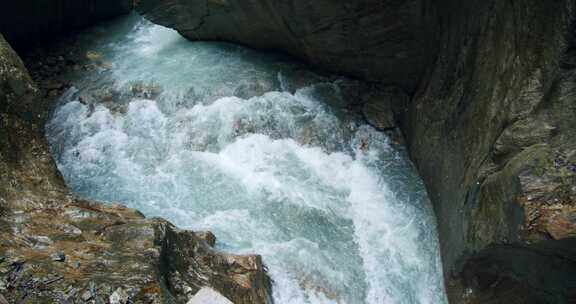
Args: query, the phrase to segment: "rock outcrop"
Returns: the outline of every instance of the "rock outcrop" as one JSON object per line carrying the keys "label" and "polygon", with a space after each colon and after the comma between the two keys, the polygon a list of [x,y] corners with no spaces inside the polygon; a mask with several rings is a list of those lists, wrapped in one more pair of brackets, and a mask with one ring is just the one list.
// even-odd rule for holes
{"label": "rock outcrop", "polygon": [[179,230],[167,221],[160,219],[147,219],[137,211],[114,205],[105,205],[80,199],[69,193],[50,155],[43,134],[47,105],[42,104],[38,89],[31,79],[19,58],[0,35],[0,144],[0,236],[0,303],[186,303],[203,287],[209,286],[236,304],[271,303],[270,283],[259,256],[239,256],[222,253],[212,249],[216,238],[211,234]]}
{"label": "rock outcrop", "polygon": [[13,47],[18,49],[36,45],[53,39],[58,35],[70,30],[82,28],[115,16],[129,13],[132,9],[133,0],[54,0],[50,1],[30,0],[28,1],[3,1],[0,11],[0,32]]}
{"label": "rock outcrop", "polygon": [[156,23],[174,28],[187,38],[198,40],[224,40],[264,49],[280,50],[327,69],[370,80],[381,81],[400,86],[410,91],[416,87],[426,67],[434,58],[434,29],[429,26],[434,13],[423,0],[396,1],[368,0],[361,1],[305,0],[274,1],[270,0],[262,0],[249,2],[238,0],[138,0],[135,8],[147,18]]}
{"label": "rock outcrop", "polygon": [[459,293],[453,294],[452,303],[481,304],[530,304],[553,303],[574,303],[576,299],[576,286],[573,278],[576,271],[576,239],[564,239],[557,241],[546,241],[530,246],[519,244],[508,245],[490,246],[468,260],[461,275],[463,283],[460,287],[467,288]]}
{"label": "rock outcrop", "polygon": [[[574,252],[561,249],[576,235],[576,140],[575,76],[576,70],[575,2],[571,0],[547,1],[531,0],[520,2],[492,0],[461,1],[457,0],[385,1],[315,1],[251,2],[228,0],[140,0],[136,7],[144,16],[157,23],[174,28],[189,39],[217,39],[243,43],[253,47],[283,50],[320,66],[366,79],[400,86],[412,96],[401,106],[395,105],[393,119],[385,105],[371,100],[364,107],[364,114],[371,123],[385,130],[398,122],[406,137],[410,153],[426,184],[437,215],[444,269],[451,286],[462,284],[469,296],[490,303],[511,303],[501,288],[472,284],[466,278],[484,275],[478,265],[503,265],[497,257],[509,254],[532,256],[545,243],[551,262],[555,255],[568,257],[557,272],[534,273],[534,280],[508,280],[507,286],[517,291],[535,288],[535,282],[554,281],[554,277],[574,276]],[[526,278],[525,272],[530,263],[523,263],[507,270],[505,277]],[[565,303],[570,296],[563,292],[564,298],[552,299],[550,303]],[[544,283],[539,290],[545,293],[555,291]],[[534,264],[545,259],[541,256],[530,260]],[[454,304],[465,300],[453,295]],[[483,295],[493,297],[490,302]],[[490,278],[500,277],[490,273]]]}
{"label": "rock outcrop", "polygon": [[459,259],[463,262],[470,255],[492,244],[527,243],[573,237],[576,230],[576,179],[574,157],[576,153],[576,118],[574,77],[576,72],[574,52],[574,1],[566,0],[553,2],[525,1],[521,5],[499,1],[445,1],[447,5],[439,11],[441,24],[444,29],[438,60],[406,109],[401,119],[401,125],[406,135],[412,157],[427,185],[438,218],[443,260],[448,271],[454,270]]}

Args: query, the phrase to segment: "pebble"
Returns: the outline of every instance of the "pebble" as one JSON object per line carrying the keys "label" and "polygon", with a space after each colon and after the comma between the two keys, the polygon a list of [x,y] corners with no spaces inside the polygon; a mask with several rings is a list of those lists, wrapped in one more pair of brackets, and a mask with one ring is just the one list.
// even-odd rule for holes
{"label": "pebble", "polygon": [[88,290],[82,293],[81,298],[83,301],[87,301],[91,299],[93,297],[91,291]]}
{"label": "pebble", "polygon": [[127,293],[121,288],[119,288],[111,294],[109,298],[110,302],[110,304],[127,304],[129,299],[129,297]]}
{"label": "pebble", "polygon": [[0,292],[4,292],[7,288],[8,286],[6,285],[8,285],[4,278],[0,278]]}
{"label": "pebble", "polygon": [[55,253],[50,256],[54,262],[55,261],[61,262],[65,261],[66,257],[64,253],[62,252],[59,252]]}

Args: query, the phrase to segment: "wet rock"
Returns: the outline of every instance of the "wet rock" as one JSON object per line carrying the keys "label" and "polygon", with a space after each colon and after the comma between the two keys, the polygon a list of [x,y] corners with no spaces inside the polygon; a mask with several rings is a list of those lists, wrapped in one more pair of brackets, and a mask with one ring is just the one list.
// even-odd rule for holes
{"label": "wet rock", "polygon": [[73,225],[68,224],[64,224],[60,226],[60,227],[64,233],[75,236],[81,235],[82,233],[82,231],[78,228]]}
{"label": "wet rock", "polygon": [[310,71],[306,69],[297,69],[295,70],[284,71],[279,74],[279,78],[281,85],[281,90],[294,94],[297,90],[316,84],[329,81],[329,79],[322,77],[317,74]]}
{"label": "wet rock", "polygon": [[[170,286],[190,286],[196,291],[205,286],[209,286],[237,304],[250,303],[271,303],[271,280],[266,276],[261,257],[256,255],[242,256],[218,253],[205,242],[200,242],[195,233],[178,229],[171,225],[165,226],[167,248],[165,254],[171,257],[172,263],[167,270],[167,279]],[[189,299],[182,287],[182,291],[174,292],[184,303]],[[200,275],[181,270],[183,269],[191,269],[193,266]]]}
{"label": "wet rock", "polygon": [[80,298],[84,301],[86,301],[84,302],[91,300],[93,296],[91,291],[88,290],[83,292]]}
{"label": "wet rock", "polygon": [[59,90],[64,88],[64,84],[58,81],[52,80],[47,80],[41,83],[40,82],[40,87],[44,89],[51,90]]}
{"label": "wet rock", "polygon": [[572,303],[576,295],[576,282],[572,279],[576,269],[576,239],[566,239],[561,241],[549,241],[537,244],[527,245],[500,245],[490,246],[469,258],[463,267],[461,277],[466,296],[453,302],[457,303],[478,304],[495,304],[499,303],[522,304],[557,303]]}
{"label": "wet rock", "polygon": [[362,110],[362,112],[369,124],[379,130],[389,130],[397,127],[394,110],[397,106],[406,104],[408,100],[408,96],[399,89],[390,88],[385,90],[374,90],[362,97],[364,104]]}
{"label": "wet rock", "polygon": [[518,153],[522,150],[535,144],[546,142],[550,137],[555,129],[554,127],[547,123],[548,122],[532,119],[523,119],[506,128],[502,134],[497,140],[494,146],[494,157],[501,159],[501,158]]}
{"label": "wet rock", "polygon": [[233,304],[232,302],[216,291],[208,287],[204,287],[198,291],[186,304],[202,304],[206,303],[217,304]]}
{"label": "wet rock", "polygon": [[240,98],[245,99],[249,99],[253,97],[261,96],[268,92],[276,90],[276,85],[271,82],[259,80],[254,79],[245,83],[240,84],[234,91],[233,95]]}
{"label": "wet rock", "polygon": [[208,231],[201,231],[199,232],[195,232],[196,236],[201,239],[205,241],[208,244],[213,247],[214,246],[216,242],[216,238],[214,234],[212,232]]}
{"label": "wet rock", "polygon": [[130,298],[129,297],[129,296],[124,289],[120,288],[118,288],[111,294],[109,298],[110,304],[127,304]]}
{"label": "wet rock", "polygon": [[[572,30],[574,19],[574,3],[567,0],[548,2],[534,0],[524,1],[521,9],[514,5],[497,0],[468,2],[464,5],[456,0],[444,0],[437,6],[441,25],[445,30],[440,41],[441,46],[438,60],[427,75],[423,75],[420,89],[412,97],[407,108],[400,113],[399,119],[412,158],[425,182],[433,204],[437,219],[445,277],[449,279],[455,268],[468,258],[467,252],[476,252],[492,244],[524,244],[570,236],[569,214],[574,203],[569,190],[574,180],[567,175],[568,165],[555,166],[557,155],[573,150],[576,121],[574,114],[575,75],[572,52],[575,40]],[[492,303],[508,303],[495,297]],[[570,302],[565,298],[556,303]],[[528,262],[525,267],[535,270]],[[519,294],[518,289],[508,295]],[[521,247],[518,252],[528,249]]]}
{"label": "wet rock", "polygon": [[53,261],[60,262],[64,262],[66,259],[66,255],[62,252],[58,252],[56,253],[55,253],[50,256]]}
{"label": "wet rock", "polygon": [[134,97],[150,99],[154,99],[159,96],[162,92],[162,88],[158,85],[153,84],[135,83],[131,85],[130,90]]}
{"label": "wet rock", "polygon": [[0,90],[0,109],[13,113],[26,120],[36,119],[41,109],[36,103],[37,99],[38,89],[33,83],[21,60],[4,39],[1,35],[0,37],[0,83],[2,83]]}

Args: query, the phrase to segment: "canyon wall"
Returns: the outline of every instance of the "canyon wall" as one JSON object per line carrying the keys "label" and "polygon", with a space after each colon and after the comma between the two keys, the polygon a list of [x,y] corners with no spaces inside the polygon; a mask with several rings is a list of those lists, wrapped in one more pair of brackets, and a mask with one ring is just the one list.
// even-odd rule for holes
{"label": "canyon wall", "polygon": [[[152,21],[176,29],[187,38],[227,40],[255,47],[285,51],[327,69],[404,88],[413,98],[395,113],[407,140],[410,153],[426,184],[437,215],[443,260],[451,298],[454,303],[564,303],[573,296],[574,283],[547,285],[542,283],[575,274],[573,239],[576,235],[576,116],[575,95],[574,10],[575,0],[543,1],[418,0],[410,1],[293,1],[175,0],[140,0],[136,9]],[[525,272],[535,264],[557,270]],[[510,260],[512,252],[520,262],[515,264]],[[471,294],[458,288],[478,291]]]}
{"label": "canyon wall", "polygon": [[491,243],[502,243],[574,236],[576,226],[556,227],[546,207],[551,204],[568,212],[574,211],[563,204],[574,204],[573,171],[576,142],[570,140],[576,131],[573,76],[574,70],[573,38],[574,1],[524,1],[520,4],[500,1],[444,1],[445,5],[440,8],[442,35],[438,58],[401,117],[401,122],[413,159],[426,183],[438,216],[445,263],[452,265],[464,251],[475,251]]}
{"label": "canyon wall", "polygon": [[82,28],[115,16],[129,13],[132,9],[133,0],[57,0],[49,1],[34,0],[30,1],[6,1],[2,5],[0,12],[0,31],[13,48],[20,49],[32,46],[55,39],[58,35],[70,30]]}
{"label": "canyon wall", "polygon": [[[572,139],[576,134],[575,71],[574,36],[574,1],[445,1],[439,7],[441,43],[437,60],[400,118],[412,158],[425,181],[437,215],[443,259],[447,272],[465,272],[466,285],[482,286],[500,294],[500,302],[488,299],[486,295],[478,295],[477,303],[564,303],[569,298],[573,299],[574,284],[551,289],[540,282],[550,282],[575,271],[575,262],[568,262],[558,269],[551,261],[574,255],[574,251],[568,254],[563,250],[575,245],[567,239],[576,237],[576,142]],[[500,255],[514,253],[517,264],[525,263],[512,271],[513,258],[493,255],[496,251]],[[539,243],[554,244],[554,240],[564,240],[542,250]],[[545,259],[533,257],[532,250],[549,257]],[[478,252],[485,261],[478,263],[474,254]],[[506,243],[521,247],[511,250]]]}

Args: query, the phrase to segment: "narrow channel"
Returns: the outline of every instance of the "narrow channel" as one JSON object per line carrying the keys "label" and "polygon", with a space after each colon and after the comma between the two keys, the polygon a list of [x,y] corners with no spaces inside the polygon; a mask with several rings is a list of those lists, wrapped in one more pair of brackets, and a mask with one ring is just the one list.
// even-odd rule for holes
{"label": "narrow channel", "polygon": [[73,87],[63,95],[47,126],[47,135],[54,155],[68,185],[81,196],[107,202],[118,202],[140,210],[147,216],[162,216],[182,228],[212,231],[218,239],[217,248],[228,252],[261,254],[273,281],[273,295],[276,303],[358,303],[381,304],[423,303],[446,304],[434,217],[423,186],[402,148],[392,143],[388,137],[345,110],[340,80],[306,81],[301,79],[326,79],[280,55],[262,53],[226,43],[187,41],[172,30],[158,26],[133,15],[89,30],[80,39],[92,49],[87,54],[93,62],[94,68],[74,74]]}

